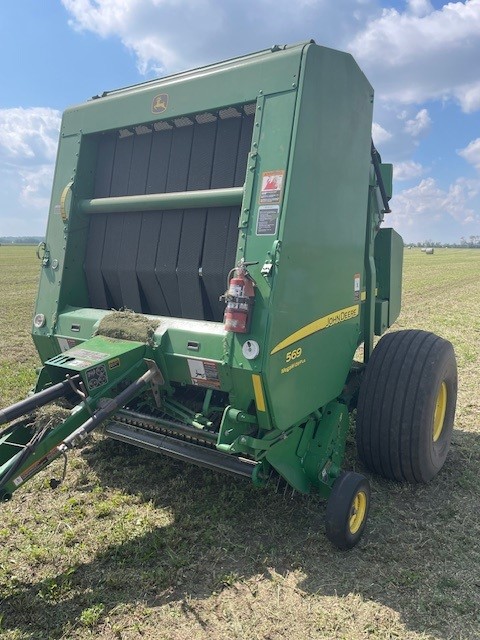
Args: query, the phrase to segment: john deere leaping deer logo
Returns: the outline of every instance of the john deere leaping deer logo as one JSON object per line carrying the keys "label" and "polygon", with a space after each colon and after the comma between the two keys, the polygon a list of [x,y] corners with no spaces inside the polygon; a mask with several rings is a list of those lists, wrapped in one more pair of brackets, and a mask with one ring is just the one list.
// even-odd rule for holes
{"label": "john deere leaping deer logo", "polygon": [[168,106],[168,94],[161,94],[154,97],[152,103],[152,112],[156,114],[165,112]]}

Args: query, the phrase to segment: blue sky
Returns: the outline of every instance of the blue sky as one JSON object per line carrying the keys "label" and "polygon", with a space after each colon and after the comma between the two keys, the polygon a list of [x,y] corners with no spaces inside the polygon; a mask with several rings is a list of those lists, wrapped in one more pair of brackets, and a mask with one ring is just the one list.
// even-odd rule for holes
{"label": "blue sky", "polygon": [[262,49],[276,43],[290,43],[314,37],[317,43],[352,52],[376,90],[373,137],[385,161],[394,163],[395,191],[389,222],[409,241],[456,241],[480,234],[480,0],[447,3],[429,0],[258,0],[254,3],[233,0],[3,0],[0,18],[0,71],[3,85],[0,94],[0,235],[42,235],[45,229],[61,114],[65,108],[101,92],[206,63]]}

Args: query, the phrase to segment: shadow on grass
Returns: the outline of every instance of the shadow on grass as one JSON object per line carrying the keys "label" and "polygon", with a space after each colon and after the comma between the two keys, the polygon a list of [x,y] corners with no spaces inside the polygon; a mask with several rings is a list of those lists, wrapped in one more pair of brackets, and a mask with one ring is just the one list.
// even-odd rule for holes
{"label": "shadow on grass", "polygon": [[100,614],[106,616],[135,603],[153,607],[207,598],[255,577],[268,581],[295,573],[298,588],[309,597],[359,595],[364,602],[372,601],[398,612],[407,630],[417,633],[430,632],[438,638],[477,639],[480,622],[479,553],[477,545],[480,534],[478,468],[480,443],[474,435],[457,431],[447,463],[439,477],[428,486],[403,486],[372,478],[373,504],[366,535],[356,548],[348,553],[334,550],[324,536],[324,506],[311,498],[282,496],[270,488],[258,491],[247,483],[173,461],[110,441],[101,441],[83,450],[83,456],[103,484],[119,489],[172,514],[172,522],[102,550],[93,560],[35,584],[18,582],[1,604],[3,629],[20,630],[27,637],[38,639],[69,637],[68,627],[87,610],[101,604]]}

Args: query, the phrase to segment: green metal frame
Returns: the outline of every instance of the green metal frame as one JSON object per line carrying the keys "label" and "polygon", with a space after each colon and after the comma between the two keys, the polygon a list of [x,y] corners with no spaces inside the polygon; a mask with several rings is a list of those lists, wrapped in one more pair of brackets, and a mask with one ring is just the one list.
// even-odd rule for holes
{"label": "green metal frame", "polygon": [[[98,214],[167,209],[200,208],[241,204],[236,262],[244,261],[255,284],[255,305],[248,335],[227,333],[222,324],[181,318],[161,318],[151,347],[118,343],[115,358],[121,361],[113,382],[90,394],[81,410],[50,435],[35,456],[46,456],[118,382],[145,368],[146,349],[161,371],[166,384],[161,390],[164,413],[200,429],[208,422],[212,390],[206,389],[202,412],[195,415],[175,399],[174,391],[193,385],[188,360],[210,361],[218,368],[218,387],[228,400],[221,419],[215,447],[222,453],[248,456],[258,462],[253,481],[262,485],[272,468],[301,493],[316,491],[327,497],[341,468],[348,425],[348,384],[359,372],[351,366],[356,349],[363,343],[365,363],[372,352],[374,332],[381,333],[395,320],[400,308],[401,257],[399,236],[379,230],[391,191],[391,165],[380,165],[380,174],[371,161],[372,88],[350,55],[315,45],[312,41],[289,47],[274,49],[110,93],[64,112],[36,310],[46,318],[44,324],[31,332],[44,366],[37,384],[37,391],[61,379],[69,371],[80,371],[86,386],[86,367],[68,365],[78,348],[62,353],[62,343],[95,350],[109,341],[92,337],[107,311],[91,308],[83,268],[89,219]],[[105,198],[93,198],[94,175],[98,141],[101,134],[248,103],[255,104],[255,122],[243,187],[224,189]],[[263,214],[262,179],[271,171],[282,177],[283,183],[276,207],[277,222],[272,233],[259,231],[259,220]],[[250,361],[241,351],[246,340],[255,340],[260,346],[260,356]],[[158,95],[169,95],[163,113],[154,113],[153,102]],[[187,348],[188,341],[197,341],[199,350],[193,354]],[[2,489],[11,494],[12,485]],[[20,438],[25,445],[27,431]]]}

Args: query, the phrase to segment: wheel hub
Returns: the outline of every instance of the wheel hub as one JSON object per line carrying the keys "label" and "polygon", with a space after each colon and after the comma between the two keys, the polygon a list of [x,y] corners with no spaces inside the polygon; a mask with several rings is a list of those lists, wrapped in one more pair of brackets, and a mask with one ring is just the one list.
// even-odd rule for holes
{"label": "wheel hub", "polygon": [[349,527],[350,533],[355,534],[360,528],[364,520],[366,512],[367,504],[367,497],[364,491],[359,491],[356,495],[353,501],[351,511],[350,510]]}
{"label": "wheel hub", "polygon": [[447,390],[446,383],[442,382],[437,396],[434,415],[433,426],[433,442],[437,442],[442,432],[443,428],[446,410],[447,402]]}

